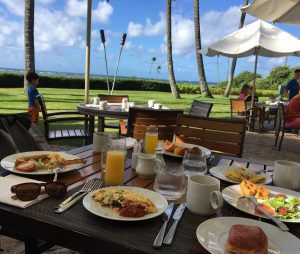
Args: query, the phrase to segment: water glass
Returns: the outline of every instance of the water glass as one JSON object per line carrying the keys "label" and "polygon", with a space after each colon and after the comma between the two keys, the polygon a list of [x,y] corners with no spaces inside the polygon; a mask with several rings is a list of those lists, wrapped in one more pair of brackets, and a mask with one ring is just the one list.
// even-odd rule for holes
{"label": "water glass", "polygon": [[155,149],[157,148],[158,140],[158,128],[156,127],[147,127],[146,131],[145,140],[145,152],[149,154],[155,154]]}
{"label": "water glass", "polygon": [[207,173],[207,164],[205,154],[204,155],[200,149],[187,149],[185,152],[185,153],[182,164],[184,170],[184,174],[188,177],[194,175],[203,175]]}
{"label": "water glass", "polygon": [[162,195],[168,200],[176,200],[180,198],[185,192],[186,188],[186,180],[184,174],[183,168],[181,166],[174,164],[165,164],[161,163],[159,167],[157,172],[155,181],[154,186],[154,190]]}
{"label": "water glass", "polygon": [[124,138],[119,138],[117,139],[113,139],[111,140],[111,144],[106,153],[105,162],[105,182],[106,186],[115,186],[122,185],[124,182],[125,157],[126,155],[126,139]]}

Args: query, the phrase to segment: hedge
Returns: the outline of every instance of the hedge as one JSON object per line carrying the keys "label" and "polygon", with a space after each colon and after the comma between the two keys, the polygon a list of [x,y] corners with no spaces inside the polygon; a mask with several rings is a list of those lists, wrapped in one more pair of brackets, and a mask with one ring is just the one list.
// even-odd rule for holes
{"label": "hedge", "polygon": [[[170,87],[168,83],[162,81],[141,79],[129,78],[122,78],[116,80],[115,85],[115,90],[128,90],[157,91],[170,92]],[[75,88],[79,89],[84,87],[84,78],[74,76],[70,77],[62,76],[44,76],[40,75],[39,87],[56,88]],[[19,88],[23,87],[23,75],[19,73],[0,73],[0,88]],[[90,80],[90,89],[104,90],[108,89],[107,88],[106,78],[98,78],[92,77]],[[109,81],[111,85],[114,80],[111,79]]]}
{"label": "hedge", "polygon": [[[168,82],[164,81],[152,80],[133,78],[120,78],[116,79],[115,88],[117,90],[125,90],[148,91],[155,91],[170,92],[170,87]],[[82,77],[51,76],[40,76],[40,80],[39,87],[56,88],[73,88],[82,89],[84,86],[84,78]],[[0,73],[0,88],[19,88],[23,87],[23,75],[19,73]],[[193,94],[201,94],[199,85],[185,83],[183,84],[178,84],[178,89],[180,93]],[[90,80],[90,89],[107,90],[106,78],[98,78],[92,77]],[[257,90],[257,95],[267,97],[273,95],[277,96],[277,91],[273,90]],[[216,86],[208,86],[212,94],[223,95],[224,91],[224,87]],[[231,88],[231,95],[238,95],[240,91],[240,88]],[[113,79],[109,79],[111,85],[112,83]]]}

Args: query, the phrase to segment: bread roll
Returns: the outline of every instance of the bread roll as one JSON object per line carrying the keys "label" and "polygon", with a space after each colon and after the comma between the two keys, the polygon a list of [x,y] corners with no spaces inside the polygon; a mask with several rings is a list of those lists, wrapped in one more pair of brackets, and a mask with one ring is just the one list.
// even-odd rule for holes
{"label": "bread roll", "polygon": [[227,241],[226,246],[226,251],[237,254],[268,254],[268,241],[267,237],[264,232],[260,227],[244,225],[236,224],[231,227]]}

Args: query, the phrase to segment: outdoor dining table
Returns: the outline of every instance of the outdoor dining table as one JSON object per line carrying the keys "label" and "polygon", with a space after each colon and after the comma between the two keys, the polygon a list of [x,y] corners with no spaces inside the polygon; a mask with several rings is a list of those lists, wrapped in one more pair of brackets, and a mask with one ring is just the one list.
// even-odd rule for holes
{"label": "outdoor dining table", "polygon": [[[77,202],[73,207],[61,214],[54,213],[53,210],[62,200],[48,198],[40,202],[25,209],[21,209],[4,204],[0,204],[0,225],[3,227],[2,234],[14,235],[10,232],[25,236],[26,253],[40,253],[37,246],[37,239],[41,239],[46,242],[46,246],[59,245],[84,253],[204,253],[208,253],[198,242],[196,236],[196,228],[203,222],[211,218],[218,216],[237,216],[251,218],[258,220],[256,216],[251,216],[236,209],[226,204],[212,216],[203,216],[192,214],[186,209],[177,229],[173,242],[171,246],[162,246],[159,250],[152,247],[153,242],[162,224],[161,217],[139,222],[122,222],[105,219],[92,214],[84,208],[82,202]],[[86,165],[78,170],[58,175],[58,180],[65,183],[69,186],[70,194],[80,188],[87,180],[95,178],[103,178],[103,174],[101,170],[100,154],[92,152],[92,145],[70,151],[70,153],[86,160]],[[220,165],[249,167],[255,169],[259,169],[272,174],[273,166],[237,158],[217,156],[209,163],[208,167]],[[131,153],[129,150],[127,154],[125,173],[125,180],[124,185],[140,187],[149,189],[153,189],[154,179],[140,178],[131,167]],[[289,224],[290,232],[300,238],[300,227],[296,224]],[[45,181],[52,180],[52,176],[32,177],[32,178]],[[174,163],[181,164],[180,159],[175,159],[166,157],[165,160],[170,160]],[[221,182],[221,188],[227,187],[229,183]],[[177,203],[183,202],[182,198]]]}
{"label": "outdoor dining table", "polygon": [[[77,105],[77,111],[83,115],[96,116],[98,117],[98,131],[103,133],[104,129],[104,122],[105,118],[122,119],[128,119],[129,111],[128,109],[122,109],[122,107],[121,103],[109,103],[107,107],[107,109],[103,110],[97,105],[87,104],[83,104],[83,103]],[[148,108],[148,105],[144,104],[135,104],[134,108],[135,107],[144,108]]]}

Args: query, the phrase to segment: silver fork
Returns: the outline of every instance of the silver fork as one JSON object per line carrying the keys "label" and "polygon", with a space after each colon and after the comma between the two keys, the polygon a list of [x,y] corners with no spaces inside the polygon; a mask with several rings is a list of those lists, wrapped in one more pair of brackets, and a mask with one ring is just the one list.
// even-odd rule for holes
{"label": "silver fork", "polygon": [[266,217],[270,219],[283,231],[289,231],[289,229],[286,224],[281,221],[277,218],[273,216],[260,207],[260,204],[258,203],[256,198],[252,196],[243,196],[238,199],[245,199],[253,204],[254,204],[255,208],[262,212]]}
{"label": "silver fork", "polygon": [[96,178],[91,180],[90,180],[83,186],[81,190],[78,191],[64,201],[56,207],[55,208],[54,212],[57,213],[61,213],[65,211],[71,207],[73,205],[80,199],[87,194],[91,192],[100,188],[104,183],[105,182],[101,179]]}

